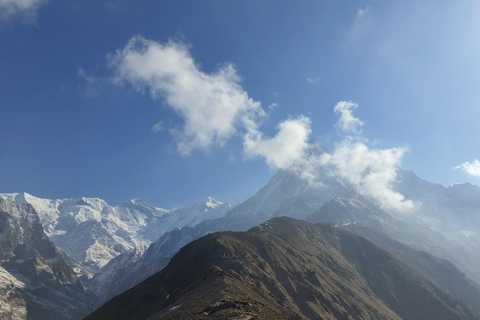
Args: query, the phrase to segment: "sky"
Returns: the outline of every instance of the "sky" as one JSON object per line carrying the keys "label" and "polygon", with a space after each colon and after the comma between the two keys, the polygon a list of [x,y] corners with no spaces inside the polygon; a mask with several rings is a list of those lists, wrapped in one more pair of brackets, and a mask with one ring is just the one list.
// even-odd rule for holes
{"label": "sky", "polygon": [[[388,190],[395,177],[394,166],[414,170],[421,178],[447,186],[456,183],[480,183],[480,128],[478,124],[480,117],[480,2],[472,0],[458,1],[282,1],[248,1],[18,0],[0,0],[0,192],[26,192],[44,198],[99,197],[114,205],[132,198],[141,198],[154,205],[169,208],[189,203],[206,196],[235,204],[246,199],[267,183],[278,168],[289,168],[303,158],[310,139],[317,138],[332,151],[332,157],[321,159],[322,165],[331,165],[343,177],[386,205],[408,206],[408,202]],[[309,180],[313,175],[304,160],[300,172]],[[373,187],[385,186],[381,193]],[[377,173],[369,176],[365,168]]]}

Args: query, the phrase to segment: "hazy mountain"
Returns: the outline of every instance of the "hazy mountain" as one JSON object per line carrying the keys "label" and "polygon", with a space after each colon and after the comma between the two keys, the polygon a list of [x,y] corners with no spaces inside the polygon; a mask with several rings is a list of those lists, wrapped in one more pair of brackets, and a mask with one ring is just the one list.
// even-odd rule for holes
{"label": "hazy mountain", "polygon": [[415,202],[415,209],[412,213],[397,216],[404,221],[418,229],[422,228],[422,234],[430,231],[440,235],[434,241],[447,252],[449,256],[441,256],[453,261],[476,280],[480,282],[480,187],[468,183],[455,185],[447,187],[425,181],[416,176],[414,172],[399,170],[397,182],[394,186],[396,190]]}
{"label": "hazy mountain", "polygon": [[251,319],[255,318],[268,319],[431,319],[480,319],[462,303],[440,289],[431,282],[386,251],[376,246],[366,239],[328,225],[312,225],[306,222],[285,218],[275,218],[246,232],[223,232],[210,234],[185,246],[175,256],[166,268],[133,288],[111,300],[85,319],[105,319]]}
{"label": "hazy mountain", "polygon": [[[314,186],[308,181],[300,177],[295,171],[289,170],[278,170],[265,186],[254,195],[231,210],[227,216],[245,215],[259,223],[276,216],[287,216],[300,219],[304,219],[319,208],[325,203],[332,199],[343,195],[348,192],[351,188],[326,168],[320,166],[315,173],[318,180],[322,182],[323,186]],[[317,156],[329,151],[317,140],[312,140],[309,157]]]}
{"label": "hazy mountain", "polygon": [[[118,258],[122,263],[112,260],[111,266],[107,266],[99,272],[92,283],[91,288],[106,299],[124,291],[165,267],[171,257],[184,245],[210,232],[233,230],[246,230],[261,223],[269,217],[283,214],[295,218],[306,219],[311,222],[329,222],[340,225],[359,223],[375,228],[406,245],[428,252],[435,256],[452,261],[464,272],[475,279],[479,279],[466,259],[462,259],[459,253],[465,251],[441,232],[436,230],[428,223],[429,219],[421,211],[409,214],[389,213],[381,209],[372,201],[359,194],[354,189],[349,189],[334,176],[325,172],[326,179],[323,187],[313,187],[289,170],[279,170],[266,185],[254,195],[228,212],[225,218],[202,222],[193,228],[184,228],[167,232],[149,247],[143,256],[137,255],[126,255]],[[411,181],[403,178],[404,171],[399,170],[399,181],[397,186],[418,183],[420,179],[416,178]],[[417,219],[422,219],[420,223],[411,218],[412,214]],[[415,206],[421,206],[417,197]],[[102,283],[96,279],[106,279]],[[323,148],[317,152],[326,152]],[[433,185],[440,189],[444,187]]]}
{"label": "hazy mountain", "polygon": [[2,319],[77,319],[86,314],[96,307],[98,302],[91,293],[86,291],[69,265],[65,261],[60,253],[44,232],[39,217],[31,205],[10,202],[0,198],[0,259],[1,263],[0,274],[0,307]]}
{"label": "hazy mountain", "polygon": [[[432,228],[424,214],[420,212],[405,214],[397,214],[392,215],[382,210],[375,204],[354,192],[350,192],[344,197],[331,200],[314,213],[307,218],[307,221],[314,223],[323,222],[328,222],[340,225],[366,225],[391,238],[402,243],[418,250],[425,251],[437,257],[450,260],[463,271],[477,281],[478,275],[468,267],[468,260],[460,258],[457,250],[458,245],[445,236],[445,234]],[[466,251],[465,247],[461,252]],[[418,220],[423,221],[419,224]]]}
{"label": "hazy mountain", "polygon": [[376,245],[388,251],[404,263],[422,274],[426,278],[443,290],[462,301],[470,308],[475,311],[480,313],[480,285],[470,279],[448,260],[438,258],[424,251],[416,250],[390,238],[385,233],[362,224],[350,224],[340,228],[364,237]]}

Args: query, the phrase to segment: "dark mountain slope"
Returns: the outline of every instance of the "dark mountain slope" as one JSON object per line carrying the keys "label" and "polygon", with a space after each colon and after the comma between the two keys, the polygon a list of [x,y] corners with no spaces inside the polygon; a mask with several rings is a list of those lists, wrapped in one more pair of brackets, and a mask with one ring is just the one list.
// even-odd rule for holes
{"label": "dark mountain slope", "polygon": [[[425,227],[417,223],[408,222],[396,219],[402,217],[401,215],[393,216],[382,210],[376,205],[353,191],[351,191],[343,197],[334,199],[330,201],[307,218],[307,222],[316,223],[327,222],[346,227],[349,226],[353,229],[359,225],[367,225],[371,230],[375,230],[380,234],[386,235],[390,238],[416,250],[425,251],[437,257],[451,261],[460,269],[471,277],[475,277],[460,261],[456,259],[450,244],[446,238],[440,233]],[[368,237],[368,233],[362,234],[376,244],[377,244],[372,238]],[[385,248],[388,252],[390,248]]]}
{"label": "dark mountain slope", "polygon": [[358,271],[364,276],[369,286],[377,296],[387,303],[390,308],[394,310],[404,319],[472,319],[479,318],[462,303],[437,287],[418,272],[408,267],[389,253],[375,246],[368,240],[352,233],[339,231],[339,240],[343,255],[356,266]]}
{"label": "dark mountain slope", "polygon": [[395,257],[403,262],[413,269],[417,270],[426,278],[443,290],[466,303],[473,311],[480,312],[480,285],[470,279],[453,265],[450,261],[435,257],[426,252],[413,249],[399,242],[392,239],[382,232],[366,226],[358,224],[353,224],[340,228],[364,237],[378,246],[392,253]]}
{"label": "dark mountain slope", "polygon": [[222,232],[208,235],[187,245],[174,257],[166,268],[128,291],[114,298],[92,314],[86,319],[204,319],[292,319],[299,318],[322,319],[401,319],[399,314],[408,319],[449,319],[480,319],[464,305],[436,287],[430,282],[385,251],[363,238],[327,225],[316,226],[305,222],[287,218],[275,218],[247,232]]}

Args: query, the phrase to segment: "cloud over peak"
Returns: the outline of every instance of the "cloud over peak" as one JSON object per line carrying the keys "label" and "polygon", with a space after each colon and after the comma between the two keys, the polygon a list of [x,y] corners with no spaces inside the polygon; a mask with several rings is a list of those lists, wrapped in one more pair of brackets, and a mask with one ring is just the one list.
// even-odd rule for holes
{"label": "cloud over peak", "polygon": [[401,161],[406,149],[402,148],[374,149],[361,142],[346,139],[337,145],[333,153],[330,154],[326,153],[321,156],[320,160],[321,164],[332,169],[332,171],[347,183],[353,185],[360,194],[371,197],[374,200],[384,209],[404,212],[413,208],[413,202],[405,199],[403,195],[392,190],[392,183],[396,180],[397,167]]}

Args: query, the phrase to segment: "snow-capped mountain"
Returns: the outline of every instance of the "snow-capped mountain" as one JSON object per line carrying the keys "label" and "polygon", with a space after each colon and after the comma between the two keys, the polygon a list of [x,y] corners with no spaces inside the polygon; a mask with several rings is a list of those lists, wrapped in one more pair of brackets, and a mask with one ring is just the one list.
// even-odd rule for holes
{"label": "snow-capped mountain", "polygon": [[192,227],[205,220],[213,220],[225,216],[231,209],[231,204],[220,202],[210,197],[205,197],[207,198],[200,199],[189,205],[172,210],[150,223],[144,232],[145,236],[153,241],[157,240],[162,235],[167,232],[177,228]]}
{"label": "snow-capped mountain", "polygon": [[31,205],[14,203],[0,198],[0,319],[50,319],[55,320],[78,319],[85,315],[97,306],[97,301],[92,293],[85,290],[72,269],[66,262],[58,250],[45,234],[38,215]]}
{"label": "snow-capped mountain", "polygon": [[[299,219],[304,219],[331,199],[341,196],[348,192],[351,188],[325,167],[319,167],[315,173],[317,179],[323,183],[320,185],[313,184],[299,176],[296,170],[278,170],[274,176],[270,179],[266,186],[260,189],[256,194],[237,206],[228,213],[230,217],[238,215],[246,215],[260,223],[276,216],[286,216]],[[324,153],[329,153],[328,149],[318,140],[314,140],[310,142],[309,156],[316,157]]]}
{"label": "snow-capped mountain", "polygon": [[132,200],[124,204],[114,207],[109,206],[105,201],[97,198],[59,199],[43,199],[24,193],[17,194],[5,194],[1,195],[4,199],[12,200],[18,203],[27,203],[31,205],[37,210],[42,224],[46,233],[56,245],[85,266],[82,271],[86,272],[88,276],[93,276],[88,270],[96,271],[113,258],[122,253],[134,250],[140,250],[148,245],[152,240],[145,239],[141,233],[148,223],[168,212],[164,209],[149,206],[139,200]]}
{"label": "snow-capped mountain", "polygon": [[135,252],[142,254],[151,242],[156,240],[164,233],[179,227],[193,226],[206,219],[214,219],[225,215],[231,208],[229,204],[217,201],[210,197],[199,200],[187,206],[172,210],[168,210],[152,206],[139,199],[133,199],[117,206],[110,206],[104,200],[96,198],[58,199],[45,199],[36,197],[26,193],[13,193],[9,194],[0,194],[2,198],[19,203],[27,203],[33,206],[37,211],[44,229],[46,233],[55,244],[80,264],[76,264],[76,271],[81,275],[91,278],[95,272],[105,265],[111,260],[121,254]]}

